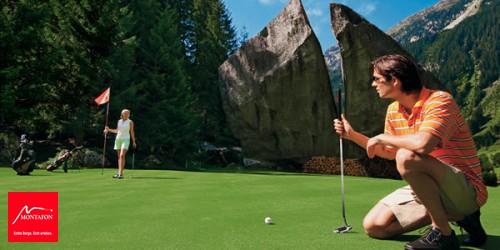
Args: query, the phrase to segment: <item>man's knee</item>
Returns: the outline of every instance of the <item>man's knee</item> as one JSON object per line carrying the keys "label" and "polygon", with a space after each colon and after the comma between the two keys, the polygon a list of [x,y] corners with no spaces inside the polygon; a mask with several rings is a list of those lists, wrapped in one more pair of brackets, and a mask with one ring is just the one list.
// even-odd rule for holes
{"label": "man's knee", "polygon": [[385,227],[376,224],[376,222],[369,219],[365,217],[364,221],[363,222],[363,227],[366,234],[368,236],[372,238],[381,239],[385,239],[389,238],[393,235],[385,230]]}
{"label": "man's knee", "polygon": [[418,155],[412,151],[405,149],[399,149],[396,154],[396,159],[395,157],[397,168],[397,169],[402,176],[414,170],[413,166],[417,166],[414,164],[417,160]]}

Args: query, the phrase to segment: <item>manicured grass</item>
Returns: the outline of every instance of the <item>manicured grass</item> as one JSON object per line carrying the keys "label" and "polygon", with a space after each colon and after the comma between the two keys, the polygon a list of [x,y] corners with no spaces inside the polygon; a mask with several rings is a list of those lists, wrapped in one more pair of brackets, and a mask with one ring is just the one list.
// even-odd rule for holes
{"label": "manicured grass", "polygon": [[[111,178],[115,170],[105,168],[103,176],[100,169],[70,170],[67,174],[60,171],[50,172],[35,170],[31,176],[17,176],[11,168],[0,168],[0,220],[4,224],[0,228],[0,249],[403,249],[405,243],[416,238],[419,232],[413,232],[393,240],[378,240],[367,238],[362,229],[362,220],[366,212],[383,196],[404,183],[400,181],[359,177],[345,177],[345,184],[347,220],[354,230],[345,234],[333,234],[332,229],[343,225],[341,209],[340,176],[335,176],[274,172],[194,172],[155,170],[126,170],[125,179],[117,180]],[[7,193],[20,191],[56,191],[59,195],[59,243],[7,243]],[[498,217],[500,213],[499,188],[489,188],[490,199],[482,210],[482,221],[490,237],[484,249],[500,249],[500,228]],[[267,216],[273,217],[274,225],[266,225],[263,220]]]}

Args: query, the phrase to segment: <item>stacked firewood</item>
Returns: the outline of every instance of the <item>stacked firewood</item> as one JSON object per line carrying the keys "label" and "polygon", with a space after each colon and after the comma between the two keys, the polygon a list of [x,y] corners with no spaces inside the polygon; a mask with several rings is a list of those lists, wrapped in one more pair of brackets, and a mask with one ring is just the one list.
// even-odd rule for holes
{"label": "stacked firewood", "polygon": [[[386,178],[397,179],[401,179],[393,161],[388,161],[380,158],[370,159],[365,157],[360,159],[344,159],[344,175],[349,176],[364,176]],[[303,163],[303,171],[307,173],[329,174],[340,175],[341,171],[340,163],[340,159],[336,157],[316,156]]]}
{"label": "stacked firewood", "polygon": [[[335,157],[317,156],[319,157],[314,157],[310,159],[304,163],[303,168],[304,172],[311,173],[330,174],[337,175],[341,173],[340,163],[340,159]],[[344,159],[344,175],[355,176],[367,176],[366,172],[361,164],[357,160],[353,159]]]}

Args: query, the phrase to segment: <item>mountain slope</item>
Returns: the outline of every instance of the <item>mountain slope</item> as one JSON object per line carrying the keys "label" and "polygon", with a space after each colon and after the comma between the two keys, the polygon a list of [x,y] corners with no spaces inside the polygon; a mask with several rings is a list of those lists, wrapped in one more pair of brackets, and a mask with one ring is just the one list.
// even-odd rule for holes
{"label": "mountain slope", "polygon": [[483,0],[475,0],[475,1],[468,4],[467,8],[461,15],[448,25],[444,28],[444,30],[448,29],[452,29],[457,25],[467,18],[467,17],[475,15],[479,10],[480,8],[480,4],[481,4]]}
{"label": "mountain slope", "polygon": [[[403,44],[414,42],[420,39],[441,31],[446,28],[452,28],[475,12],[471,10],[467,11],[469,6],[477,7],[479,3],[483,2],[485,0],[443,0],[431,7],[413,15],[407,18],[393,28],[392,28],[385,32],[390,35],[397,41]],[[340,71],[340,53],[338,45],[335,45],[326,50],[325,55],[325,60],[331,76],[336,75],[335,71]]]}
{"label": "mountain slope", "polygon": [[500,109],[495,97],[499,96],[498,82],[500,78],[500,24],[500,1],[483,1],[476,15],[468,18],[454,28],[424,38],[415,43],[407,44],[406,49],[416,57],[419,62],[432,71],[441,81],[445,83],[461,107],[463,113],[466,118],[475,137],[476,145],[480,147],[488,147],[500,141],[499,133],[500,127],[498,112],[492,110]]}
{"label": "mountain slope", "polygon": [[414,42],[422,38],[432,34],[436,34],[446,28],[451,29],[468,17],[476,13],[480,4],[484,0],[443,0],[431,7],[413,15],[407,18],[393,28],[389,29],[386,33],[390,35],[397,41],[403,44]]}

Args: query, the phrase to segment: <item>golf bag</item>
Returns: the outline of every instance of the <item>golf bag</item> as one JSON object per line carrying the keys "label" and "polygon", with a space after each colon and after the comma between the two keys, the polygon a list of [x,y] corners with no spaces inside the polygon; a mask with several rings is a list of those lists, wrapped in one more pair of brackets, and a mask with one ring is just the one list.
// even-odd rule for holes
{"label": "golf bag", "polygon": [[[64,153],[58,158],[50,165],[45,169],[48,171],[52,171],[56,169],[62,165],[62,164],[67,162],[72,156],[74,152],[84,147],[82,146],[78,146],[80,147],[76,147],[73,149]],[[64,172],[67,172],[67,168],[64,168]]]}
{"label": "golf bag", "polygon": [[33,141],[29,140],[25,134],[21,135],[20,145],[17,153],[15,158],[12,163],[12,168],[16,171],[18,175],[28,175],[34,170],[35,166],[35,153],[33,149]]}

